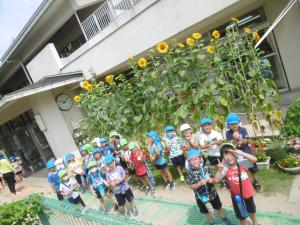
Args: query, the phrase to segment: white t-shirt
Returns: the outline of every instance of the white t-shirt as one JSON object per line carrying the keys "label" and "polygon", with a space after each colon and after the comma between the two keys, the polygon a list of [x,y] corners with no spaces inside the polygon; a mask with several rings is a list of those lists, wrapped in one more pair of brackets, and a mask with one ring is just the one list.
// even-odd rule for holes
{"label": "white t-shirt", "polygon": [[[61,183],[59,188],[60,192],[66,193],[66,192],[70,191],[71,188],[76,184],[77,184],[76,180],[74,178],[70,178],[68,182],[66,183]],[[67,196],[68,200],[69,198],[76,199],[79,195],[79,193],[77,191],[73,191],[70,195]]]}
{"label": "white t-shirt", "polygon": [[[222,135],[218,132],[218,131],[212,130],[210,134],[207,134],[202,131],[201,130],[200,137],[200,145],[205,145],[207,141],[208,145],[209,144],[215,141],[219,141],[223,139]],[[213,147],[207,148],[207,152],[209,156],[215,156],[219,157],[220,155],[220,146],[215,144],[211,146]]]}

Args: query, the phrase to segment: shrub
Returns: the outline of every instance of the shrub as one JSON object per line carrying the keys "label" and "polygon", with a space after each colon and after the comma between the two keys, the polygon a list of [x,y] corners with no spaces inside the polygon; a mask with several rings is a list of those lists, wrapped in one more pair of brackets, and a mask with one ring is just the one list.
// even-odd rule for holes
{"label": "shrub", "polygon": [[287,137],[292,137],[290,136],[296,137],[300,137],[300,99],[297,99],[288,109],[286,117],[284,121],[283,130],[283,134]]}
{"label": "shrub", "polygon": [[268,157],[265,152],[261,152],[257,151],[255,154],[255,155],[257,158],[258,162],[265,162],[266,161]]}
{"label": "shrub", "polygon": [[285,159],[288,155],[288,151],[285,146],[285,145],[282,141],[278,140],[276,141],[274,141],[272,145],[271,145],[269,150],[267,152],[267,156],[268,154],[271,158],[271,161],[275,163],[279,162],[281,160]]}
{"label": "shrub", "polygon": [[280,161],[279,164],[284,167],[288,168],[299,167],[300,165],[300,160],[292,156],[288,156],[288,157]]}

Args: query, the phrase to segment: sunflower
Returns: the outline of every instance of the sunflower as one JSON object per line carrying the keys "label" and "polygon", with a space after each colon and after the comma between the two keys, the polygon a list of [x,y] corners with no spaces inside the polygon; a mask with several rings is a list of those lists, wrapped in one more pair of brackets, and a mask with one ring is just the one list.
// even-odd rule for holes
{"label": "sunflower", "polygon": [[161,53],[167,53],[169,48],[168,44],[166,42],[162,42],[158,44],[157,45],[156,47],[158,52]]}
{"label": "sunflower", "polygon": [[251,33],[251,29],[247,27],[244,29],[244,32],[248,34]]}
{"label": "sunflower", "polygon": [[113,82],[114,76],[115,75],[109,74],[111,75],[107,75],[105,78],[105,81],[109,84],[111,84]]}
{"label": "sunflower", "polygon": [[81,99],[81,96],[80,95],[76,95],[74,98],[74,101],[77,103],[79,103]]}
{"label": "sunflower", "polygon": [[212,36],[216,39],[219,39],[221,35],[219,32],[220,31],[215,30],[212,32]]}
{"label": "sunflower", "polygon": [[186,40],[186,44],[190,46],[194,46],[195,44],[195,40],[192,38],[187,38]]}
{"label": "sunflower", "polygon": [[93,86],[90,84],[89,84],[86,89],[88,91],[92,91],[93,90]]}
{"label": "sunflower", "polygon": [[231,20],[232,22],[237,24],[238,22],[239,24],[239,20],[238,19],[233,17],[232,19],[231,17]]}
{"label": "sunflower", "polygon": [[86,89],[90,84],[88,81],[84,80],[85,81],[80,82],[80,85],[81,87]]}
{"label": "sunflower", "polygon": [[147,60],[145,58],[141,58],[138,60],[138,64],[140,68],[145,68],[147,65]]}
{"label": "sunflower", "polygon": [[184,48],[186,46],[182,43],[179,43],[178,46],[180,48]]}
{"label": "sunflower", "polygon": [[198,33],[193,33],[192,36],[194,39],[198,39],[197,40],[202,38],[202,34]]}
{"label": "sunflower", "polygon": [[210,45],[208,46],[207,47],[207,52],[211,54],[215,52],[215,47]]}
{"label": "sunflower", "polygon": [[128,56],[128,60],[130,61],[134,59],[133,58],[132,56]]}
{"label": "sunflower", "polygon": [[258,32],[253,32],[252,35],[255,41],[258,42],[260,39],[260,34],[259,36]]}

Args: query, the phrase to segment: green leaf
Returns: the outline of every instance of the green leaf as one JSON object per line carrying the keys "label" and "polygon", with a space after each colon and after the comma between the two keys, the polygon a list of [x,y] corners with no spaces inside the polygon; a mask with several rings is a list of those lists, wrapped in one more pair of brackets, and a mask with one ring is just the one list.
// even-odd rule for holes
{"label": "green leaf", "polygon": [[220,98],[220,102],[223,106],[227,107],[228,105],[228,100],[222,96]]}

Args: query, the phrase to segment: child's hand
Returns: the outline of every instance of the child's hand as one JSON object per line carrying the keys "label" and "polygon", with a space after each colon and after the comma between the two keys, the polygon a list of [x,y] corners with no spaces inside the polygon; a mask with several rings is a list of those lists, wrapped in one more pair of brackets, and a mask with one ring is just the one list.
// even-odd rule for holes
{"label": "child's hand", "polygon": [[207,182],[204,178],[203,180],[201,180],[197,183],[201,186],[207,185],[206,184]]}
{"label": "child's hand", "polygon": [[214,183],[214,178],[209,177],[206,181],[206,182],[212,184],[210,183]]}
{"label": "child's hand", "polygon": [[222,162],[218,159],[217,158],[218,163],[217,166],[219,171],[222,171],[224,168],[224,163],[223,165],[224,160],[222,160]]}

